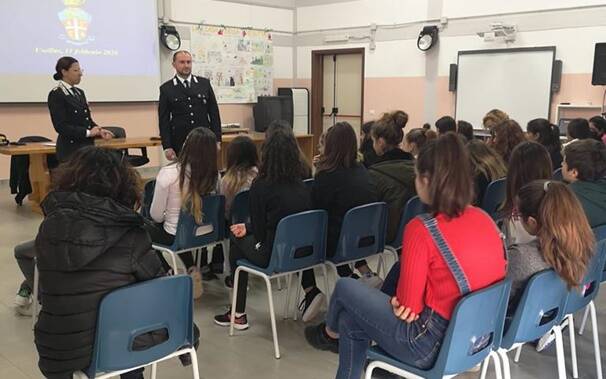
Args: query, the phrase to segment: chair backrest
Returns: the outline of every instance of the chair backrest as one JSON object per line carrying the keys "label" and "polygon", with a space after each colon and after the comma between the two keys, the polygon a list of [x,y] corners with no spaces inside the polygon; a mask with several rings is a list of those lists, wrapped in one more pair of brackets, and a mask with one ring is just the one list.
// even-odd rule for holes
{"label": "chair backrest", "polygon": [[601,281],[604,273],[604,269],[606,261],[606,239],[598,240],[595,250],[595,252],[587,267],[587,272],[582,281],[580,288],[573,288],[569,293],[565,314],[572,314],[582,309],[590,303],[597,296]]}
{"label": "chair backrest", "polygon": [[[209,195],[202,198],[202,206],[203,222],[198,224],[188,210],[182,208],[179,218],[176,231],[174,243],[172,249],[176,251],[199,247],[223,240],[225,237],[225,199],[223,195]],[[199,234],[200,227],[205,226],[209,224],[213,226],[213,231],[205,234]]]}
{"label": "chair backrest", "polygon": [[312,189],[310,188],[312,187],[314,182],[314,178],[311,178],[303,180],[303,182],[308,189]]}
{"label": "chair backrest", "polygon": [[124,128],[115,126],[104,126],[103,129],[105,129],[113,133],[115,138],[126,138],[126,133]]}
{"label": "chair backrest", "polygon": [[250,221],[249,190],[245,190],[240,192],[235,196],[230,209],[230,215],[229,219],[230,224],[246,223]]}
{"label": "chair backrest", "polygon": [[469,294],[459,301],[453,313],[443,341],[442,346],[433,369],[444,375],[458,374],[467,370],[482,362],[491,352],[500,346],[504,325],[511,284],[510,280],[506,279],[486,288]]}
{"label": "chair backrest", "polygon": [[395,239],[387,244],[397,249],[401,249],[402,245],[403,234],[406,226],[410,220],[419,215],[427,212],[427,207],[423,204],[418,196],[414,196],[408,200],[403,210],[398,227]]}
{"label": "chair backrest", "polygon": [[141,210],[141,215],[147,218],[151,218],[150,211],[151,205],[153,198],[155,187],[156,181],[155,179],[147,182],[144,187],[143,197],[142,201]]}
{"label": "chair backrest", "polygon": [[385,246],[385,242],[387,218],[387,207],[385,202],[376,202],[353,208],[346,212],[342,225],[335,255],[329,259],[335,263],[343,262],[362,259],[373,255],[383,251]]}
{"label": "chair backrest", "polygon": [[559,276],[552,270],[546,270],[536,274],[530,279],[514,314],[508,329],[503,338],[502,347],[509,348],[516,343],[523,343],[536,340],[550,331],[553,326],[560,323],[564,315],[568,293],[567,286]]}
{"label": "chair backrest", "polygon": [[327,211],[322,210],[312,210],[298,213],[284,217],[278,224],[273,244],[273,249],[271,259],[268,266],[268,270],[275,273],[301,270],[324,262],[326,253],[326,234],[328,219]]}
{"label": "chair backrest", "polygon": [[506,179],[502,178],[494,181],[489,184],[486,190],[481,204],[481,208],[485,211],[495,220],[499,218],[499,209],[505,200],[506,194]]}
{"label": "chair backrest", "polygon": [[[193,346],[193,322],[192,281],[190,277],[181,275],[158,278],[118,289],[111,292],[102,299],[99,309],[96,330],[96,334],[91,364],[87,371],[88,378],[94,378],[96,373],[116,371],[147,364],[170,354],[185,346]],[[167,329],[169,339],[144,351],[135,351],[132,347],[135,337],[158,329]]]}
{"label": "chair backrest", "polygon": [[563,181],[562,167],[555,169],[552,175],[552,179],[555,180],[559,181]]}

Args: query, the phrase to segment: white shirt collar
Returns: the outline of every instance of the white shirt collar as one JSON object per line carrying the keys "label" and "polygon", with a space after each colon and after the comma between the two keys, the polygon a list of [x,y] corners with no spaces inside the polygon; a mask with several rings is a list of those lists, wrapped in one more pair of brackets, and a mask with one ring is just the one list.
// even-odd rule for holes
{"label": "white shirt collar", "polygon": [[65,89],[67,89],[71,94],[75,86],[73,86],[66,82],[62,80],[58,81],[62,84]]}
{"label": "white shirt collar", "polygon": [[186,79],[181,78],[179,75],[176,75],[176,78],[182,83],[180,84],[184,84],[184,81],[187,79],[191,86],[192,80],[192,76],[194,75],[190,74]]}

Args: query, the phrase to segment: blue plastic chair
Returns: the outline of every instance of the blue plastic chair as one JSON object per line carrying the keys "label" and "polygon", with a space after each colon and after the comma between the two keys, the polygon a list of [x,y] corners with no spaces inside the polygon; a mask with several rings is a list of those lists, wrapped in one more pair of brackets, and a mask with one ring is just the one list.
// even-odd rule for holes
{"label": "blue plastic chair", "polygon": [[486,212],[496,221],[501,218],[501,212],[499,212],[499,208],[501,207],[505,200],[506,194],[506,179],[502,178],[494,181],[489,184],[486,190],[481,204],[481,208]]}
{"label": "blue plastic chair", "polygon": [[[223,195],[208,195],[203,198],[202,202],[203,224],[197,224],[193,216],[186,210],[182,210],[180,214],[173,245],[169,246],[158,244],[153,244],[153,248],[158,251],[168,253],[171,257],[173,272],[177,273],[177,256],[182,253],[189,251],[193,251],[197,253],[204,248],[209,248],[219,244],[223,245],[223,252],[227,251],[227,241],[225,238],[225,199]],[[210,225],[213,227],[213,231],[209,233],[198,235],[198,231],[200,227]],[[198,265],[200,265],[200,259],[197,259]]]}
{"label": "blue plastic chair", "polygon": [[560,181],[564,181],[562,171],[562,167],[555,169],[552,175],[552,179],[555,180]]}
{"label": "blue plastic chair", "polygon": [[244,190],[235,195],[230,210],[229,221],[233,226],[233,224],[244,223],[250,222],[250,209],[249,200],[250,196],[249,194],[249,190]]}
{"label": "blue plastic chair", "polygon": [[[387,219],[387,207],[385,202],[375,202],[353,208],[346,212],[343,221],[337,246],[334,256],[326,258],[326,264],[332,268],[335,273],[335,277],[338,277],[337,266],[348,265],[371,256],[384,253],[385,247],[385,242]],[[382,258],[379,257],[379,272],[382,266]]]}
{"label": "blue plastic chair", "polygon": [[[325,281],[327,278],[326,268],[324,264],[326,252],[326,232],[328,219],[327,212],[323,210],[312,210],[291,215],[284,218],[278,223],[269,264],[266,268],[259,267],[244,259],[237,261],[232,296],[230,335],[234,335],[234,324],[237,296],[237,290],[240,273],[243,271],[263,278],[267,287],[271,324],[274,344],[275,358],[279,360],[280,356],[272,292],[271,279],[287,276],[298,272],[301,278],[302,271],[319,267],[323,269]],[[285,302],[285,316],[288,312],[290,295]]]}
{"label": "blue plastic chair", "polygon": [[418,196],[414,196],[408,200],[403,210],[398,227],[398,230],[395,239],[392,241],[387,243],[385,250],[393,254],[396,263],[398,259],[398,250],[402,249],[403,241],[403,235],[406,225],[415,217],[422,214],[427,212],[427,206],[423,204]]}
{"label": "blue plastic chair", "polygon": [[502,360],[505,379],[511,378],[509,360],[506,352],[517,349],[514,361],[518,361],[522,346],[526,343],[536,340],[552,330],[555,334],[557,358],[558,379],[566,379],[566,375],[561,324],[565,314],[568,293],[567,286],[553,270],[547,270],[536,274],[530,279],[503,338],[501,345],[497,352]]}
{"label": "blue plastic chair", "polygon": [[[192,283],[191,277],[181,275],[160,278],[143,282],[115,290],[104,297],[100,304],[97,322],[95,342],[90,366],[86,371],[87,377],[102,379],[116,376],[134,369],[152,365],[151,377],[156,378],[157,363],[180,355],[189,354],[191,358],[194,379],[199,379],[197,356],[194,346],[193,325]],[[146,350],[136,351],[131,348],[135,337],[159,329],[166,329],[168,333],[167,340]]]}
{"label": "blue plastic chair", "polygon": [[434,366],[430,369],[424,370],[403,363],[395,359],[378,347],[373,347],[368,351],[367,356],[370,361],[366,371],[366,378],[370,379],[374,369],[379,368],[404,377],[414,376],[431,379],[444,378],[449,378],[466,371],[480,363],[492,358],[495,363],[497,372],[500,372],[500,365],[498,356],[494,352],[501,342],[511,284],[510,280],[506,279],[494,285],[467,295],[459,301],[453,313]]}
{"label": "blue plastic chair", "polygon": [[577,289],[570,292],[566,311],[567,315],[564,324],[569,323],[569,336],[571,348],[571,356],[573,372],[573,378],[578,378],[578,373],[576,353],[576,343],[574,331],[574,321],[573,314],[584,308],[585,312],[583,317],[579,334],[583,334],[588,316],[591,314],[592,329],[594,348],[594,353],[596,364],[596,378],[601,379],[603,376],[601,364],[598,327],[596,309],[594,300],[597,296],[600,285],[604,280],[606,259],[606,225],[594,229],[594,233],[597,241],[596,251],[588,267],[588,271],[583,281],[581,287],[585,290],[581,293]]}
{"label": "blue plastic chair", "polygon": [[150,210],[153,198],[156,181],[155,179],[147,182],[144,187],[143,197],[141,209],[141,215],[147,219],[151,219]]}

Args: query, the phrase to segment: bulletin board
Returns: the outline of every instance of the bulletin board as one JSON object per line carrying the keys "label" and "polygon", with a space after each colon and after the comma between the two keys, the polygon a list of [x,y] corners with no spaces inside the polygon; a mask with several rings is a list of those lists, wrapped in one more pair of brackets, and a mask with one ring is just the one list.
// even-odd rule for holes
{"label": "bulletin board", "polygon": [[262,31],[212,26],[192,26],[191,33],[191,49],[193,61],[194,74],[204,77],[210,80],[219,103],[255,103],[258,96],[273,95],[273,45],[271,33]]}

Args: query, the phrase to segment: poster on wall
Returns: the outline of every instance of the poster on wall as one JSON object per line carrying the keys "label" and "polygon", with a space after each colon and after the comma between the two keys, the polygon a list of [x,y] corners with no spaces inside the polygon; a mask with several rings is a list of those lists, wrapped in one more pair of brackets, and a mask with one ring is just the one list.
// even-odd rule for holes
{"label": "poster on wall", "polygon": [[273,89],[273,44],[271,34],[267,32],[242,29],[211,26],[193,26],[191,30],[191,49],[195,74],[206,78],[210,80],[219,103],[255,103],[258,96],[272,95]]}

